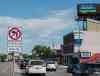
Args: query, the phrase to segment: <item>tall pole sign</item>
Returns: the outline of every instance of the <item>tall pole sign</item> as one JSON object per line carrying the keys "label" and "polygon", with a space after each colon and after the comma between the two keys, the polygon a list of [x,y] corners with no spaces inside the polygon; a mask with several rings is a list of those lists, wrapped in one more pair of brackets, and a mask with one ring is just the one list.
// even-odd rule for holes
{"label": "tall pole sign", "polygon": [[12,27],[8,27],[8,52],[17,52],[17,53],[22,51],[22,33],[21,29],[22,31],[21,27],[15,26],[10,26]]}
{"label": "tall pole sign", "polygon": [[[15,60],[16,58],[15,57],[19,55],[20,56],[20,54],[22,50],[22,34],[21,27],[15,26],[10,26],[12,27],[8,27],[8,36],[7,34],[8,40],[8,53],[11,53],[12,54],[11,58],[13,61],[13,72],[11,73],[12,75],[10,76],[15,76],[14,67],[15,69],[14,65],[15,67]],[[19,58],[19,57],[18,57],[18,58]]]}

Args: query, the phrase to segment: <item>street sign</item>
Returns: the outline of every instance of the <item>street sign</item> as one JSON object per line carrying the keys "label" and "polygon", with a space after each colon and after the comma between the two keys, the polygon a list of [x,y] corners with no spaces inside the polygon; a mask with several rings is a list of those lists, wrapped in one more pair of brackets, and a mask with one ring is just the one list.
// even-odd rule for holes
{"label": "street sign", "polygon": [[20,39],[22,35],[20,28],[16,27],[10,27],[8,33],[8,38],[11,40],[15,40],[15,41]]}
{"label": "street sign", "polygon": [[8,47],[8,50],[7,48],[9,54],[10,53],[14,53],[12,54],[13,66],[12,64],[13,67],[12,72],[12,76],[15,76],[15,69],[14,71],[15,67],[15,58],[19,58],[21,56],[15,56],[17,52],[18,53],[20,54],[22,50],[22,35],[21,28],[17,26],[10,26],[12,27],[8,27],[8,35],[7,33],[8,41],[8,45],[7,43]]}
{"label": "street sign", "polygon": [[17,52],[21,52],[22,48],[20,47],[8,47],[8,51],[10,52],[14,52],[12,51]]}
{"label": "street sign", "polygon": [[8,27],[8,36],[7,34],[8,38],[8,52],[12,52],[10,51],[14,52],[13,51],[17,52],[21,52],[22,50],[22,31],[21,27],[17,26],[12,26]]}

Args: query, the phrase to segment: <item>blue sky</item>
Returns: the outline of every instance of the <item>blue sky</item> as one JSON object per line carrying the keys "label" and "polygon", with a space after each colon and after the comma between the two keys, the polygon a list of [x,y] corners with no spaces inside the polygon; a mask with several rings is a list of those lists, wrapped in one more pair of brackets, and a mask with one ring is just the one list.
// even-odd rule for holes
{"label": "blue sky", "polygon": [[[78,27],[75,21],[74,20],[76,4],[76,0],[0,0],[0,51],[2,52],[6,52],[7,50],[7,34],[8,26],[20,26],[22,27],[23,37],[23,52],[31,52],[32,47],[37,44],[41,44],[49,46],[53,45],[52,44],[54,41],[56,49],[58,46],[59,48],[60,43],[61,45],[63,41],[63,35],[67,34],[67,33],[72,31],[73,29],[77,29]],[[100,0],[84,0],[85,3],[85,1],[94,2],[100,2]],[[83,0],[81,0],[82,3]]]}
{"label": "blue sky", "polygon": [[[30,18],[37,17],[35,18],[39,17],[42,17],[48,15],[49,11],[52,10],[60,10],[65,9],[69,7],[69,1],[67,0],[0,0],[0,10],[2,10],[0,14],[0,15],[5,16],[19,17]],[[74,4],[74,1],[71,1],[70,4]]]}

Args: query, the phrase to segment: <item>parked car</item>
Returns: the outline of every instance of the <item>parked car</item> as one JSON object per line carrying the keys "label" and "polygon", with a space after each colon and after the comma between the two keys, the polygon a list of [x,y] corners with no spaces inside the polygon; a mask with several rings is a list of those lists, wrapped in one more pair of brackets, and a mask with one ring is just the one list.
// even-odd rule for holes
{"label": "parked car", "polygon": [[43,60],[30,60],[29,63],[26,68],[26,73],[29,74],[39,74],[43,76],[47,75],[46,74],[46,66]]}
{"label": "parked car", "polygon": [[57,67],[57,62],[53,61],[48,61],[46,64],[46,70],[49,71],[56,71]]}

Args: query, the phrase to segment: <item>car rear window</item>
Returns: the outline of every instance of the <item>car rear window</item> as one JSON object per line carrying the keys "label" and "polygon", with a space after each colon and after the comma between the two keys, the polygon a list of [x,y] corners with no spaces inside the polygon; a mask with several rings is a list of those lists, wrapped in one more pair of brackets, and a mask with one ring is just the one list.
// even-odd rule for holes
{"label": "car rear window", "polygon": [[34,65],[43,65],[43,62],[41,61],[31,61],[31,63],[29,64]]}

